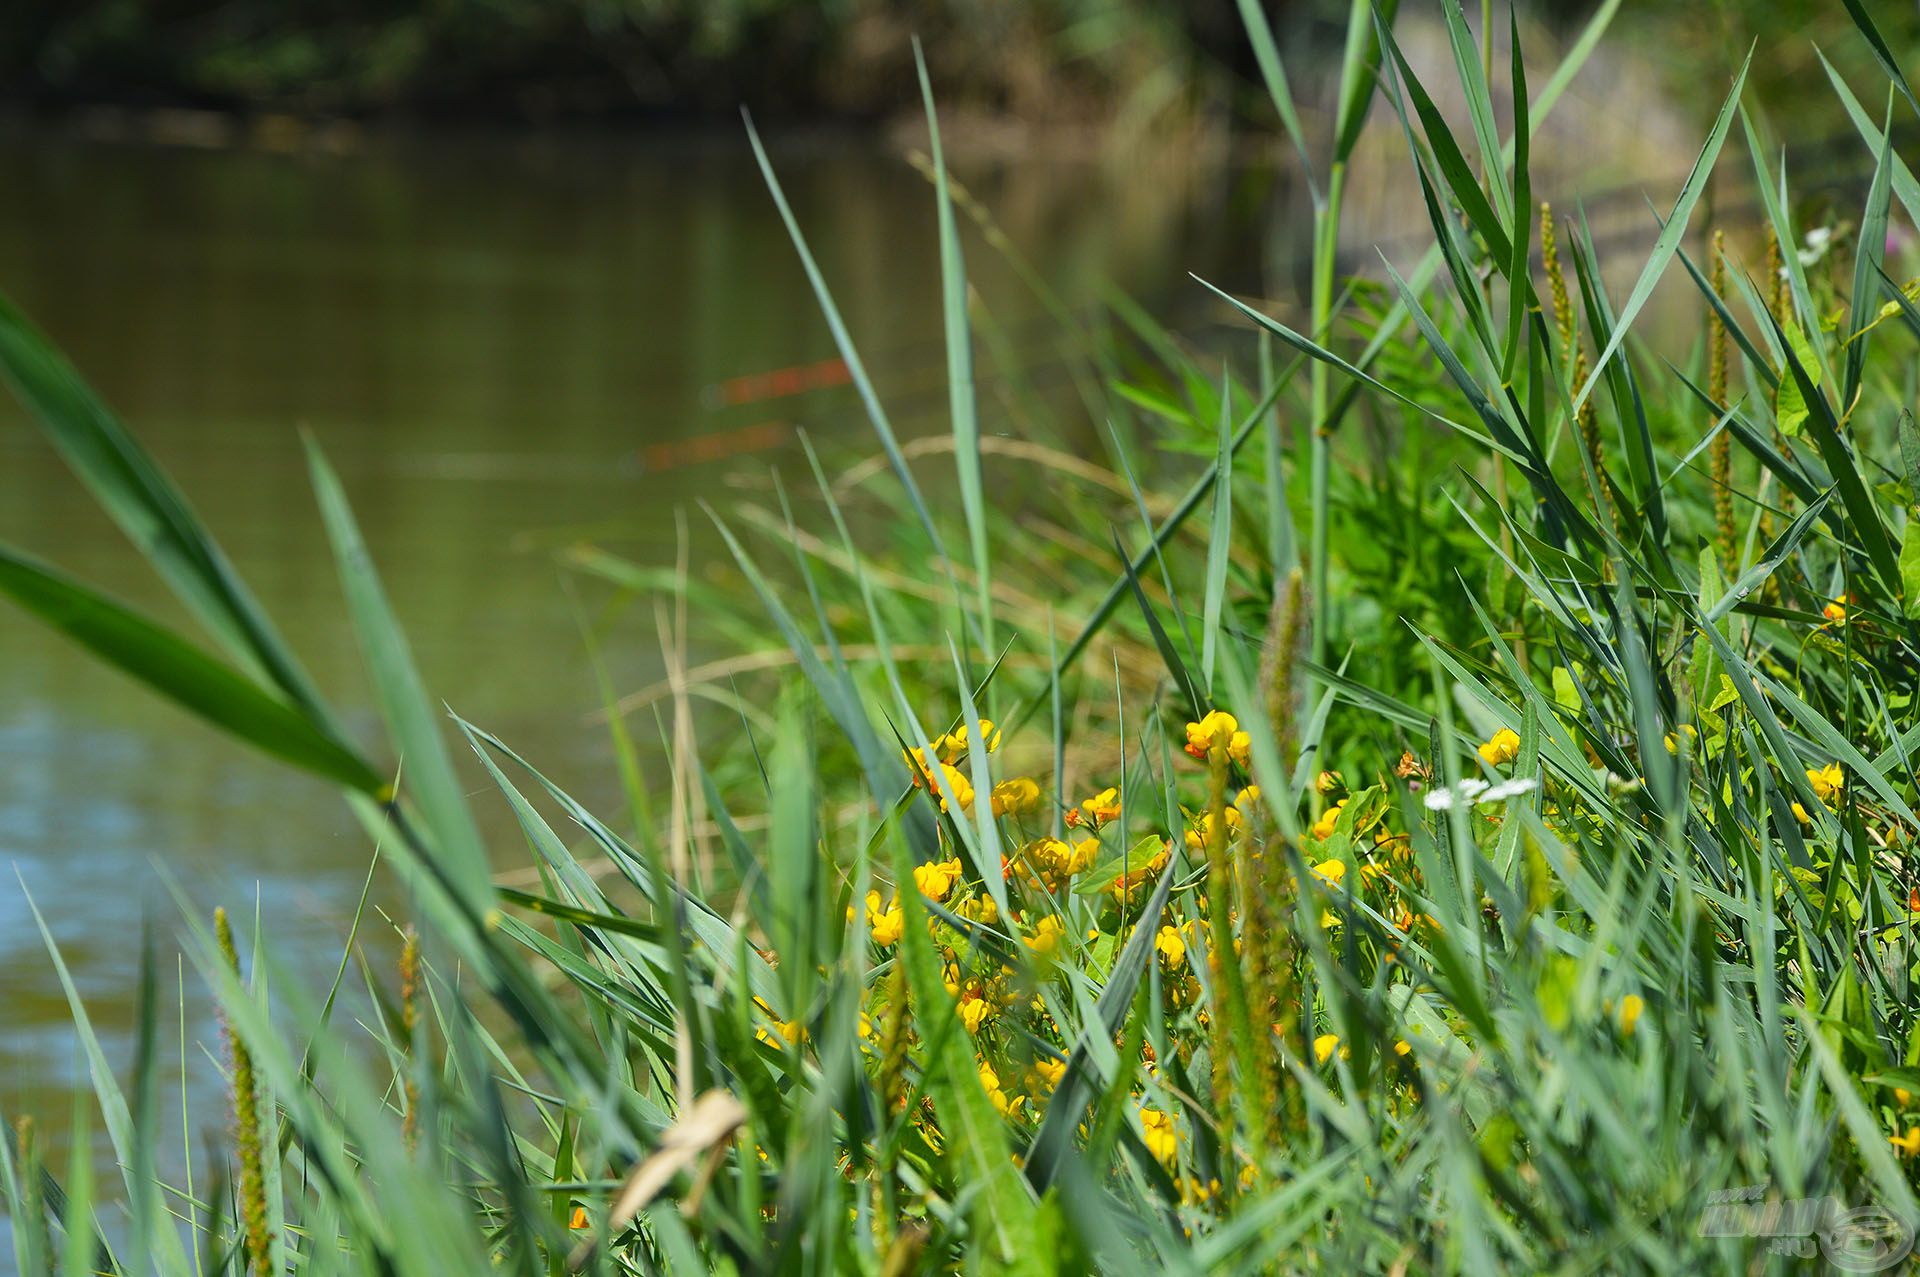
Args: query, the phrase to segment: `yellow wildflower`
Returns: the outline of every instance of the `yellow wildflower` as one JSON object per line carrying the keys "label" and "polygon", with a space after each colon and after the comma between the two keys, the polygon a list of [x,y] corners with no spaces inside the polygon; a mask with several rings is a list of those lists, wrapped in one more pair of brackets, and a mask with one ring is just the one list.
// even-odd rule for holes
{"label": "yellow wildflower", "polygon": [[1091,867],[1099,858],[1100,844],[1097,838],[1086,838],[1072,845],[1070,856],[1066,863],[1065,872],[1070,875],[1077,874]]}
{"label": "yellow wildflower", "polygon": [[1324,840],[1331,837],[1347,801],[1343,799],[1329,808],[1314,823],[1310,829],[1311,836],[1317,839]]}
{"label": "yellow wildflower", "polygon": [[1845,782],[1845,775],[1840,765],[1836,762],[1819,769],[1807,769],[1806,776],[1815,793],[1823,802],[1832,803],[1837,797]]}
{"label": "yellow wildflower", "polygon": [[1406,1040],[1402,1039],[1395,1042],[1393,1050],[1397,1056],[1404,1056],[1410,1054],[1412,1048]]}
{"label": "yellow wildflower", "polygon": [[796,1045],[806,1037],[804,1024],[799,1021],[782,1021],[777,1019],[769,1026],[756,1029],[756,1039],[761,1042],[772,1043],[777,1039],[789,1045]]}
{"label": "yellow wildflower", "polygon": [[1845,596],[1838,596],[1823,607],[1822,614],[1829,623],[1844,623],[1848,616]]}
{"label": "yellow wildflower", "polygon": [[[1187,829],[1185,836],[1186,847],[1196,852],[1203,851],[1213,828],[1212,812],[1202,813],[1198,821]],[[1228,841],[1238,838],[1243,825],[1243,818],[1236,807],[1225,807],[1223,811],[1223,821]]]}
{"label": "yellow wildflower", "polygon": [[1812,824],[1813,818],[1800,803],[1796,801],[1791,804],[1792,811],[1798,821],[1803,824]]}
{"label": "yellow wildflower", "polygon": [[[942,738],[939,744],[944,760],[951,762],[966,754],[970,745],[969,728],[963,723],[951,733]],[[996,751],[1000,741],[1000,732],[991,719],[981,718],[979,722],[981,737],[986,743],[987,752],[991,754]]]}
{"label": "yellow wildflower", "polygon": [[992,812],[995,817],[1029,815],[1040,807],[1041,792],[1037,782],[1030,778],[1023,777],[1010,779],[996,784],[991,791]]}
{"label": "yellow wildflower", "polygon": [[991,926],[999,921],[998,907],[990,896],[983,894],[957,905],[954,911],[962,917],[974,922]]}
{"label": "yellow wildflower", "polygon": [[1902,1155],[1910,1158],[1920,1155],[1920,1126],[1910,1126],[1904,1136],[1897,1133],[1889,1137],[1893,1148]]}
{"label": "yellow wildflower", "polygon": [[1077,808],[1068,813],[1068,823],[1077,825],[1084,822],[1098,825],[1117,818],[1122,810],[1117,788],[1110,787],[1082,801]]}
{"label": "yellow wildflower", "polygon": [[1479,756],[1490,765],[1499,766],[1514,761],[1518,755],[1520,743],[1517,733],[1510,729],[1502,728],[1478,749]]}
{"label": "yellow wildflower", "polygon": [[1261,794],[1258,786],[1251,785],[1241,789],[1234,798],[1232,803],[1233,807],[1244,813],[1260,800]]}
{"label": "yellow wildflower", "polygon": [[1156,1159],[1169,1166],[1173,1164],[1177,1156],[1178,1140],[1173,1118],[1168,1114],[1152,1108],[1143,1108],[1140,1113],[1143,1139],[1149,1151]]}
{"label": "yellow wildflower", "polygon": [[977,1033],[993,1012],[992,1002],[976,982],[970,982],[961,994],[957,1005],[958,1013],[969,1033]]}
{"label": "yellow wildflower", "polygon": [[1034,1061],[1031,1071],[1037,1090],[1042,1087],[1050,1091],[1058,1086],[1063,1079],[1066,1069],[1066,1061],[1050,1058],[1042,1058]]}
{"label": "yellow wildflower", "polygon": [[1195,758],[1206,759],[1213,748],[1228,749],[1236,733],[1240,732],[1238,721],[1233,715],[1224,711],[1215,710],[1206,714],[1199,722],[1189,722],[1186,726],[1187,740],[1186,751]]}
{"label": "yellow wildflower", "polygon": [[1161,926],[1155,940],[1155,948],[1169,968],[1177,970],[1183,967],[1186,961],[1186,944],[1178,929],[1172,925]]}
{"label": "yellow wildflower", "polygon": [[1630,1036],[1634,1033],[1637,1023],[1645,1008],[1644,998],[1636,994],[1628,994],[1621,1001],[1618,1014],[1620,1027],[1623,1034]]}
{"label": "yellow wildflower", "polygon": [[1697,739],[1697,731],[1691,724],[1682,724],[1676,733],[1669,733],[1665,735],[1663,742],[1668,753],[1677,755],[1682,737],[1690,744]]}
{"label": "yellow wildflower", "polygon": [[1039,920],[1030,934],[1022,937],[1022,943],[1039,956],[1050,957],[1058,950],[1064,931],[1064,923],[1058,915],[1047,915]]}
{"label": "yellow wildflower", "polygon": [[1312,866],[1311,872],[1317,877],[1330,886],[1338,886],[1342,881],[1346,872],[1346,865],[1341,859],[1334,858]]}
{"label": "yellow wildflower", "polygon": [[928,862],[917,866],[912,870],[915,883],[922,894],[937,902],[945,902],[961,873],[961,863],[957,857],[943,862]]}
{"label": "yellow wildflower", "polygon": [[889,947],[898,942],[904,932],[904,915],[896,900],[883,909],[879,891],[870,891],[866,898],[866,909],[870,932],[874,942],[884,948]]}
{"label": "yellow wildflower", "polygon": [[949,793],[962,810],[969,808],[973,802],[974,794],[972,784],[966,775],[951,764],[942,762],[941,769],[944,788],[936,791],[941,811],[949,810]]}
{"label": "yellow wildflower", "polygon": [[1312,1043],[1316,1064],[1325,1064],[1334,1054],[1337,1049],[1343,1059],[1348,1057],[1348,1050],[1341,1046],[1338,1034],[1328,1033],[1317,1036]]}
{"label": "yellow wildflower", "polygon": [[1017,1115],[1024,1102],[1024,1097],[1009,1098],[1003,1090],[997,1073],[990,1064],[982,1060],[977,1067],[981,1083],[995,1109],[1004,1117]]}

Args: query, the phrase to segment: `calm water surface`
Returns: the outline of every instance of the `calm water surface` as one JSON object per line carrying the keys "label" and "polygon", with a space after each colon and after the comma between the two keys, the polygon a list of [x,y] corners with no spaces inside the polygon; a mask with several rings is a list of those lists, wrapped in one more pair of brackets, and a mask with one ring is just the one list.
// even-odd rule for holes
{"label": "calm water surface", "polygon": [[[676,440],[758,438],[770,420],[854,444],[866,429],[844,389],[729,406],[716,388],[737,377],[829,358],[832,346],[742,138],[731,135],[618,143],[458,139],[385,140],[326,156],[164,148],[17,137],[0,141],[0,288],[49,333],[173,474],[361,738],[378,736],[304,472],[298,432],[311,430],[340,470],[431,689],[604,810],[616,798],[604,734],[581,724],[597,701],[552,548],[589,534],[648,564],[672,561],[674,509],[719,489],[728,462],[669,465]],[[261,760],[57,641],[36,622],[0,604],[0,1109],[60,1132],[86,1071],[28,900],[43,913],[117,1067],[126,1067],[142,926],[152,923],[171,1002],[177,911],[164,882],[176,878],[196,903],[258,913],[283,958],[318,983],[330,976],[369,863],[369,846],[333,792]],[[791,200],[905,430],[943,428],[934,225],[930,189],[893,151],[872,142],[776,146]],[[1188,268],[1229,276],[1247,236],[1247,201],[1223,197],[1222,179],[1119,184],[1097,166],[1048,160],[962,171],[1071,304],[1090,303],[1109,279],[1154,300],[1185,289]],[[186,618],[9,399],[0,409],[0,535],[178,625]],[[977,239],[968,254],[979,292],[1020,348],[1046,359],[1038,306]],[[623,689],[658,677],[651,621],[624,632],[606,656]],[[218,1048],[217,1030],[189,974],[186,1053]],[[496,805],[480,802],[503,863],[520,850]]]}

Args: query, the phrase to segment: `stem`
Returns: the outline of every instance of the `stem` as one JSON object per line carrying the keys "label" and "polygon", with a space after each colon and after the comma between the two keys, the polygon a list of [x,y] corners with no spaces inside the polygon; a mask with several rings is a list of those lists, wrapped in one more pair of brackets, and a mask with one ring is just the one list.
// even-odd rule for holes
{"label": "stem", "polygon": [[[1209,795],[1205,844],[1208,869],[1209,960],[1213,999],[1213,1077],[1217,1118],[1223,1129],[1223,1143],[1230,1151],[1234,1109],[1231,1056],[1236,1055],[1247,1102],[1262,1099],[1260,1058],[1249,1011],[1246,984],[1239,955],[1235,952],[1233,915],[1234,875],[1227,848],[1226,796],[1229,762],[1224,741],[1209,748]],[[1261,1119],[1241,1122],[1255,1166],[1264,1165],[1264,1123]],[[1222,1192],[1232,1193],[1231,1152],[1223,1159]]]}
{"label": "stem", "polygon": [[[1329,368],[1317,359],[1310,368],[1311,545],[1309,575],[1310,601],[1313,612],[1309,650],[1314,663],[1325,662],[1330,602],[1327,586],[1328,567],[1329,450],[1331,427],[1328,417]],[[1316,209],[1309,331],[1317,342],[1327,344],[1339,234],[1340,212],[1346,176],[1346,162],[1337,159],[1332,166],[1325,203]],[[1306,699],[1312,704],[1315,694],[1310,676]],[[1317,814],[1319,803],[1317,792],[1313,800]]]}

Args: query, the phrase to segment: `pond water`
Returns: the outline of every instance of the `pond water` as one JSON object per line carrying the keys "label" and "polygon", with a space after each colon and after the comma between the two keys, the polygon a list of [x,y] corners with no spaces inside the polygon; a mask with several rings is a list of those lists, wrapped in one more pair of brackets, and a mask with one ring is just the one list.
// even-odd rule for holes
{"label": "pond water", "polygon": [[[841,445],[866,447],[867,428],[830,362],[834,349],[742,135],[627,140],[371,139],[342,153],[143,145],[42,137],[0,139],[0,288],[60,345],[179,482],[330,697],[368,741],[378,735],[307,481],[299,434],[310,430],[339,469],[431,689],[605,811],[616,801],[606,733],[582,722],[598,701],[554,549],[590,535],[649,565],[673,561],[674,517],[753,452],[796,462],[791,426]],[[58,980],[28,906],[37,903],[118,1068],[128,1064],[142,926],[152,925],[166,1003],[175,997],[175,879],[196,905],[257,914],[283,959],[318,981],[332,973],[369,864],[369,844],[332,791],[256,757],[0,606],[0,1109],[58,1133],[87,1077]],[[935,225],[930,188],[891,145],[816,138],[773,146],[790,198],[904,432],[944,427]],[[1052,158],[962,170],[1070,306],[1091,303],[1110,280],[1162,307],[1193,269],[1227,279],[1257,236],[1260,202],[1223,198],[1218,180],[1123,181],[1094,162]],[[0,536],[183,628],[185,616],[9,398],[0,407]],[[968,257],[982,300],[1035,364],[1053,358],[1040,304],[976,237]],[[621,631],[606,657],[623,691],[659,676],[650,617]],[[185,1029],[198,1086],[218,1085],[196,1043],[219,1051],[217,1030],[189,972]],[[481,801],[503,864],[520,852],[498,806]],[[218,1102],[197,1117],[218,1133]]]}

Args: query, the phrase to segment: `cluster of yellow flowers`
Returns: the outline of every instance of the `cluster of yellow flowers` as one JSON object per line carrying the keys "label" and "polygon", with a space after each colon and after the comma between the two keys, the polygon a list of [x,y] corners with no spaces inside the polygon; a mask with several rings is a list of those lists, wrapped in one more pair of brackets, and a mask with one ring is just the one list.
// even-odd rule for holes
{"label": "cluster of yellow flowers", "polygon": [[[949,818],[938,823],[942,854],[913,868],[910,888],[930,906],[926,922],[955,1013],[970,1039],[981,1087],[1005,1121],[1037,1125],[1063,1078],[1070,1046],[1050,1010],[1077,995],[1059,973],[1063,961],[1108,967],[1137,926],[1150,925],[1154,979],[1168,1031],[1155,1043],[1187,1079],[1220,1054],[1201,956],[1214,948],[1209,899],[1226,899],[1235,961],[1268,961],[1267,921],[1238,916],[1257,884],[1314,892],[1323,927],[1336,928],[1362,904],[1406,936],[1440,925],[1424,908],[1408,834],[1393,829],[1393,780],[1354,790],[1338,772],[1321,772],[1315,782],[1315,816],[1298,846],[1308,879],[1292,887],[1274,820],[1250,774],[1250,736],[1230,713],[1216,710],[1186,725],[1186,752],[1207,763],[1205,800],[1180,814],[1178,831],[1132,828],[1121,847],[1122,797],[1118,786],[1100,788],[1076,800],[1047,794],[1033,776],[1002,779],[990,787],[991,811],[1008,849],[991,892],[963,848],[974,844],[951,819],[975,801],[969,750],[977,744],[964,727],[906,755],[915,781]],[[1181,1178],[1184,1111],[1151,1046],[1144,1046],[1132,1111],[1138,1137],[1181,1183],[1183,1202],[1200,1207],[1218,1200],[1218,1182]],[[890,1036],[913,1042],[924,1011],[894,1013],[886,1004],[903,986],[876,978],[861,1021],[870,1068],[883,1068]],[[897,957],[907,924],[900,897],[875,888],[848,910],[849,923],[864,922],[879,971]],[[1312,1067],[1334,1070],[1350,1057],[1349,1046],[1327,1025],[1300,1048]],[[1502,727],[1477,752],[1488,767],[1505,768],[1521,755],[1520,735]],[[1142,919],[1145,897],[1176,864],[1181,875],[1162,918]],[[1622,1035],[1633,1035],[1645,1004],[1634,994],[1609,1011]],[[761,1036],[772,1043],[805,1044],[804,1028],[770,1018]],[[935,1147],[943,1138],[933,1101],[922,1099],[914,1119]],[[1817,794],[1830,799],[1845,782],[1837,766],[1808,774]],[[1419,792],[1432,775],[1409,754],[1394,774]],[[1289,1012],[1274,1004],[1275,1051],[1284,1051]],[[999,728],[982,719],[978,737],[990,754],[1001,746]],[[1498,804],[1476,809],[1475,820],[1503,820]],[[1409,1057],[1413,1047],[1404,1039],[1390,1043],[1393,1058]],[[1388,942],[1377,947],[1382,962],[1399,952]],[[1526,792],[1527,782],[1506,781],[1511,793]],[[1477,782],[1479,796],[1500,788]]]}

